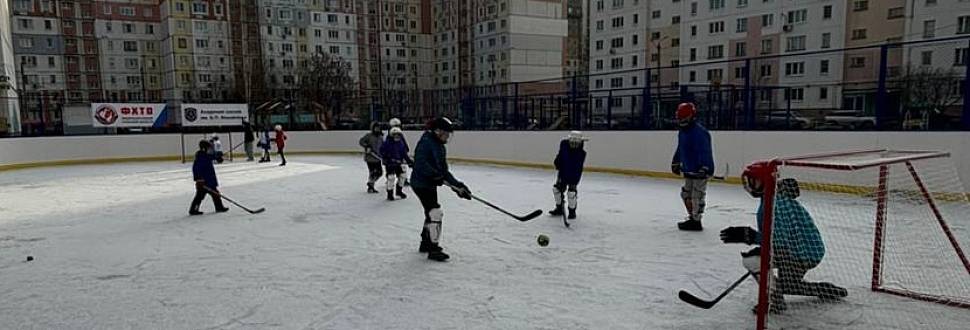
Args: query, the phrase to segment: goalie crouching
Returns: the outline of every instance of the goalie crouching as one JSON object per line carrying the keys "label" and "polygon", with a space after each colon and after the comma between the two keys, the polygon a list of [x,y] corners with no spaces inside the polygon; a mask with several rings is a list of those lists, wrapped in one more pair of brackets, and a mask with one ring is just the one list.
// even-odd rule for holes
{"label": "goalie crouching", "polygon": [[[815,296],[824,299],[839,299],[847,296],[847,290],[830,283],[805,281],[804,276],[810,270],[818,266],[825,254],[825,247],[820,233],[808,211],[796,200],[800,194],[799,184],[794,178],[786,178],[778,181],[773,208],[773,228],[771,240],[772,268],[777,270],[777,276],[772,276],[770,291],[770,312],[780,312],[787,308],[783,295]],[[750,245],[758,245],[762,242],[764,197],[764,184],[760,178],[768,174],[767,167],[761,164],[754,164],[746,169],[742,176],[742,180],[745,190],[753,197],[761,199],[757,213],[758,230],[748,227],[727,227],[719,233],[723,243],[744,243]],[[760,246],[742,253],[742,264],[753,274],[757,275],[760,271]]]}

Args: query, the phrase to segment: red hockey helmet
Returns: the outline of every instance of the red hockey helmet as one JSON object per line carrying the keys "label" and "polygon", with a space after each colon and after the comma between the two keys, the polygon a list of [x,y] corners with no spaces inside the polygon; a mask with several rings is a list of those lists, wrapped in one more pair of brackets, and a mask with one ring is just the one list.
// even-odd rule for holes
{"label": "red hockey helmet", "polygon": [[693,103],[689,102],[685,102],[678,105],[676,112],[676,119],[679,121],[690,119],[692,119],[696,116],[697,112],[696,107]]}
{"label": "red hockey helmet", "polygon": [[764,193],[764,182],[772,176],[774,175],[774,168],[767,162],[762,161],[753,163],[747,166],[741,177],[744,188],[750,195],[757,198],[762,196]]}

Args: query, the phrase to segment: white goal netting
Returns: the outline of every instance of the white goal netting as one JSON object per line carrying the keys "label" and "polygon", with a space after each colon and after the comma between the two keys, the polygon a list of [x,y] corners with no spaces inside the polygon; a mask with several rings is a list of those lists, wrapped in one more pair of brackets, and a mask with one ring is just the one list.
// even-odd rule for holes
{"label": "white goal netting", "polygon": [[[875,151],[823,157],[780,160],[772,223],[772,283],[766,297],[771,307],[764,315],[766,329],[970,329],[970,265],[967,261],[966,249],[970,247],[970,201],[967,193],[970,189],[961,181],[954,161],[946,153]],[[791,187],[792,181],[784,179],[797,179],[799,194]]]}

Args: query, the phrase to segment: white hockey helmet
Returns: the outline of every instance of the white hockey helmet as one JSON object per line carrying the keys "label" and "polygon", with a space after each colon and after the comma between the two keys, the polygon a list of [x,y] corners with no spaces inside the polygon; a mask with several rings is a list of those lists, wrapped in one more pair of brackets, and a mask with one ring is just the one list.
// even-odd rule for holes
{"label": "white hockey helmet", "polygon": [[278,124],[274,126],[274,130],[280,131],[282,130],[282,126]]}
{"label": "white hockey helmet", "polygon": [[397,127],[401,126],[402,123],[400,119],[396,118],[391,118],[388,123],[389,123],[389,126],[393,127]]}
{"label": "white hockey helmet", "polygon": [[584,136],[582,132],[580,131],[572,131],[567,135],[566,139],[570,142],[583,142],[588,141],[588,138]]}
{"label": "white hockey helmet", "polygon": [[403,131],[398,127],[392,127],[390,130],[389,134],[393,136],[394,135],[403,135]]}
{"label": "white hockey helmet", "polygon": [[211,140],[219,140],[219,135],[216,133],[212,133],[210,137]]}

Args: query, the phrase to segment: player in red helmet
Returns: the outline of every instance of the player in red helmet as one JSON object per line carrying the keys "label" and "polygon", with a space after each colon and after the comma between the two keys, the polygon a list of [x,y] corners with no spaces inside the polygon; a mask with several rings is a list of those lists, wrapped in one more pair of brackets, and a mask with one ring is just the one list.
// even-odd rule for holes
{"label": "player in red helmet", "polygon": [[701,219],[704,212],[707,183],[715,170],[710,133],[696,120],[697,114],[696,106],[692,103],[687,102],[679,105],[676,114],[679,129],[678,138],[678,144],[672,160],[671,169],[675,175],[682,175],[685,179],[685,183],[682,189],[681,194],[688,215],[685,221],[678,223],[678,228],[687,231],[702,231]]}

